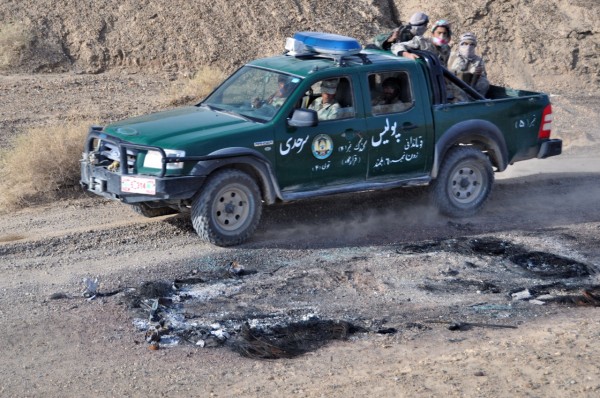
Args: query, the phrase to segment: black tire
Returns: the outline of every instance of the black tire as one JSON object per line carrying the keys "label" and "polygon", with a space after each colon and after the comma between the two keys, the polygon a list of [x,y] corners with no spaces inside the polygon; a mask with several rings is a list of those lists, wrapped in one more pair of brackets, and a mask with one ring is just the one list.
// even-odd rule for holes
{"label": "black tire", "polygon": [[168,207],[151,207],[145,203],[137,203],[131,205],[134,211],[139,214],[145,217],[151,218],[166,215],[178,213],[175,209]]}
{"label": "black tire", "polygon": [[433,201],[442,214],[452,217],[467,217],[476,214],[481,208],[489,196],[494,180],[494,172],[490,161],[486,155],[474,147],[466,146],[458,146],[449,150],[445,157],[433,187]]}
{"label": "black tire", "polygon": [[198,196],[193,200],[191,216],[193,226],[199,236],[203,240],[219,246],[230,246],[240,244],[248,239],[255,231],[259,223],[262,211],[262,207],[260,191],[254,179],[247,174],[238,170],[229,169],[219,171],[209,177]]}

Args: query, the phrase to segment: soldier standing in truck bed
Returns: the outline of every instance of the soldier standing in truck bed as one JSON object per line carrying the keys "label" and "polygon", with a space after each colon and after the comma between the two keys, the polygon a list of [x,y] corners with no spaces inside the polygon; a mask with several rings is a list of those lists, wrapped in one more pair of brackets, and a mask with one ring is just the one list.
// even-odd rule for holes
{"label": "soldier standing in truck bed", "polygon": [[449,70],[472,87],[481,94],[485,96],[489,88],[489,83],[483,59],[474,52],[477,44],[477,40],[474,34],[469,32],[461,35],[459,43],[459,48],[457,52],[453,52],[449,61]]}
{"label": "soldier standing in truck bed", "polygon": [[421,35],[416,35],[409,41],[394,43],[391,47],[391,51],[396,55],[414,59],[419,58],[419,56],[409,51],[412,50],[420,50],[429,51],[437,55],[442,65],[447,66],[451,51],[449,44],[451,36],[451,30],[449,22],[443,19],[436,21],[431,30],[432,38],[423,36],[424,31]]}
{"label": "soldier standing in truck bed", "polygon": [[402,25],[390,32],[378,35],[373,40],[373,42],[376,47],[384,50],[390,50],[393,44],[397,43],[410,41],[415,36],[424,34],[426,30],[429,19],[425,13],[421,12],[417,12],[411,16],[408,24]]}

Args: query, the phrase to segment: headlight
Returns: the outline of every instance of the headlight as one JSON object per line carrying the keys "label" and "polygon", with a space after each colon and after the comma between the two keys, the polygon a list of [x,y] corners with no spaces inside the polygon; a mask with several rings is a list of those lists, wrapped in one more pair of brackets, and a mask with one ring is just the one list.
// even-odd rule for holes
{"label": "headlight", "polygon": [[[160,152],[156,151],[148,151],[145,157],[143,166],[146,168],[162,169],[162,156]],[[165,149],[166,157],[185,157],[185,151],[181,150],[175,150]],[[184,163],[182,162],[178,162],[176,163],[167,163],[166,167],[168,170],[183,169]]]}

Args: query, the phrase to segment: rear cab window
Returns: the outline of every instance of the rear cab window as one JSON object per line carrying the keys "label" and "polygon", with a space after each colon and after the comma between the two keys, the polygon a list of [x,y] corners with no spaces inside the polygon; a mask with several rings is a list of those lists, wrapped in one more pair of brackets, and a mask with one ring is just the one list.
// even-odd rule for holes
{"label": "rear cab window", "polygon": [[373,115],[379,115],[403,112],[410,109],[414,106],[414,98],[409,76],[406,71],[387,71],[385,72],[368,73],[369,91],[369,102],[371,106],[371,111]]}

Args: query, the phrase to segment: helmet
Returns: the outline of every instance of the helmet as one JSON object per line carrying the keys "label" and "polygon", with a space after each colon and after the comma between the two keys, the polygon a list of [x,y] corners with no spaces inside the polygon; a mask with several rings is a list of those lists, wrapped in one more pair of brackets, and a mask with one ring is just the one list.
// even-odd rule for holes
{"label": "helmet", "polygon": [[329,80],[323,80],[321,83],[321,92],[323,93],[330,94],[332,95],[336,93],[336,91],[338,84],[338,80],[336,79],[333,79]]}
{"label": "helmet", "polygon": [[425,25],[429,22],[429,18],[425,13],[421,12],[415,12],[411,17],[409,21],[409,24],[413,26],[418,26]]}
{"label": "helmet", "polygon": [[476,45],[477,44],[477,40],[475,34],[470,32],[468,32],[461,35],[459,42],[460,43],[467,41],[469,41]]}
{"label": "helmet", "polygon": [[437,20],[433,25],[431,29],[431,33],[434,33],[437,27],[444,27],[447,29],[449,39],[452,35],[451,30],[451,26],[449,22],[448,21],[444,19],[439,19],[441,20]]}

